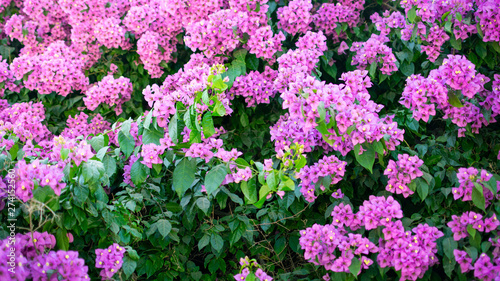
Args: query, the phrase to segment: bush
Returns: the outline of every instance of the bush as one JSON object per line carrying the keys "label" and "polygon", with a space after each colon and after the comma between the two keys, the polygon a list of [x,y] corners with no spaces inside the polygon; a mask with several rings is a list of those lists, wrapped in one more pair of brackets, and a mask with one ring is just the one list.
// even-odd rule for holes
{"label": "bush", "polygon": [[0,95],[0,170],[1,174],[0,253],[4,261],[0,268],[4,280],[261,280],[491,280],[499,278],[500,261],[499,220],[500,150],[498,118],[500,111],[500,21],[498,1],[335,1],[173,1],[0,1]]}

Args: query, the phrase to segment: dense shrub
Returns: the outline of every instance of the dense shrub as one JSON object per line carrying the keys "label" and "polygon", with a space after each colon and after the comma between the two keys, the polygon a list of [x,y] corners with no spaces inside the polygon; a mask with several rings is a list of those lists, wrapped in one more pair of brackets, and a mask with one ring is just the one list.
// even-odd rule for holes
{"label": "dense shrub", "polygon": [[0,198],[1,280],[236,280],[500,280],[499,202],[500,134],[497,122],[500,111],[500,2],[496,0],[464,1],[351,1],[303,0],[281,1],[81,0],[0,0]]}

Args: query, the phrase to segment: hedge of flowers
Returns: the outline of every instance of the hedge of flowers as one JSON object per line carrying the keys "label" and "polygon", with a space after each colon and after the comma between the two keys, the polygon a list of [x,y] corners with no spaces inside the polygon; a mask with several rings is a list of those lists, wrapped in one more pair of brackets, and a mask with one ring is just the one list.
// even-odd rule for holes
{"label": "hedge of flowers", "polygon": [[0,280],[366,280],[500,280],[500,127],[497,123],[500,113],[500,0],[465,1],[237,0],[186,1],[182,0],[40,0],[0,0],[0,235]]}

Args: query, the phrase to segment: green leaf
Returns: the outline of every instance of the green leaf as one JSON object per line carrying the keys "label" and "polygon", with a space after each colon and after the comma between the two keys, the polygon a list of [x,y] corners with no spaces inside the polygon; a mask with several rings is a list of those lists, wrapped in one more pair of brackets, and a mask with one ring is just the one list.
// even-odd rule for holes
{"label": "green leaf", "polygon": [[140,187],[145,181],[147,178],[149,170],[150,169],[139,161],[136,161],[132,166],[130,172],[131,179],[133,183],[136,187]]}
{"label": "green leaf", "polygon": [[483,192],[483,188],[479,183],[475,182],[474,183],[474,187],[472,193],[472,200],[474,204],[475,205],[480,209],[484,211],[485,211],[485,198]]}
{"label": "green leaf", "polygon": [[361,262],[358,258],[354,257],[353,257],[351,261],[351,265],[349,266],[349,270],[356,278],[357,280],[357,277],[361,269]]}
{"label": "green leaf", "polygon": [[122,130],[118,134],[118,141],[121,151],[125,154],[126,160],[131,155],[135,147],[135,142],[132,136],[128,133],[125,134]]}
{"label": "green leaf", "polygon": [[323,101],[322,100],[319,104],[317,109],[320,116],[319,118],[320,118],[318,122],[316,123],[322,122],[326,117],[326,113],[325,106]]}
{"label": "green leaf", "polygon": [[58,228],[56,232],[56,240],[57,248],[60,250],[66,251],[69,250],[69,238],[67,237],[67,233],[65,229],[59,228]]}
{"label": "green leaf", "polygon": [[83,163],[82,174],[83,177],[86,183],[91,184],[97,183],[99,180],[103,175],[105,171],[103,163],[99,161],[94,160],[90,160],[88,161]]}
{"label": "green leaf", "polygon": [[271,191],[275,191],[277,186],[276,171],[274,170],[270,172],[266,179],[267,186],[268,186]]}
{"label": "green leaf", "polygon": [[170,222],[168,220],[164,219],[161,219],[156,222],[157,225],[157,229],[164,239],[171,231],[172,227],[172,226]]}
{"label": "green leaf", "polygon": [[443,247],[443,250],[445,254],[449,259],[453,259],[454,258],[454,254],[453,251],[458,248],[458,244],[452,237],[448,237],[442,240]]}
{"label": "green leaf", "polygon": [[210,243],[210,236],[207,234],[206,234],[199,240],[198,245],[199,250],[203,249],[206,246]]}
{"label": "green leaf", "polygon": [[177,194],[181,198],[186,191],[190,188],[195,179],[196,167],[196,160],[194,159],[189,160],[186,156],[182,161],[178,164],[173,173],[173,187]]}
{"label": "green leaf", "polygon": [[409,23],[414,23],[415,19],[417,15],[416,14],[416,6],[413,6],[407,13],[407,19],[411,22]]}
{"label": "green leaf", "polygon": [[442,15],[441,20],[442,21],[444,22],[446,18],[447,18],[451,11],[448,11]]}
{"label": "green leaf", "polygon": [[468,225],[467,226],[467,231],[472,238],[473,240],[475,237],[476,233],[476,229],[472,227],[474,226],[470,224]]}
{"label": "green leaf", "polygon": [[209,111],[205,113],[202,120],[202,124],[204,136],[206,138],[208,138],[214,134],[215,134],[215,130],[213,120],[212,115],[210,111]]}
{"label": "green leaf", "polygon": [[135,270],[137,265],[137,261],[133,260],[127,256],[126,256],[124,257],[123,258],[123,262],[122,266],[126,279],[128,279]]}
{"label": "green leaf", "polygon": [[247,127],[249,125],[249,121],[248,116],[244,111],[240,116],[240,121],[243,127]]}
{"label": "green leaf", "polygon": [[487,55],[487,51],[485,47],[484,48],[483,44],[476,44],[475,49],[476,53],[482,58],[485,59]]}
{"label": "green leaf", "polygon": [[150,110],[146,116],[144,120],[143,126],[145,129],[149,129],[150,127],[151,121],[152,123],[152,118],[153,110]]}
{"label": "green leaf", "polygon": [[224,180],[228,172],[226,166],[223,164],[219,164],[206,173],[205,180],[204,184],[208,195],[212,194],[221,184]]}
{"label": "green leaf", "polygon": [[454,37],[456,36],[452,36],[450,40],[450,42],[451,46],[457,50],[461,50],[462,48],[462,40],[458,40]]}
{"label": "green leaf", "polygon": [[245,58],[248,52],[246,49],[238,49],[233,52],[233,55],[236,60],[245,61]]}
{"label": "green leaf", "polygon": [[369,173],[373,173],[372,170],[375,160],[375,151],[372,145],[369,145],[367,149],[362,153],[364,154],[359,155],[360,148],[360,144],[358,144],[354,146],[354,154],[356,159],[359,164],[365,168],[371,172]]}
{"label": "green leaf", "polygon": [[163,129],[159,130],[153,129],[154,130],[144,129],[143,132],[142,140],[143,144],[146,144],[153,143],[157,145],[160,145],[160,139],[164,137],[164,134]]}
{"label": "green leaf", "polygon": [[246,182],[246,181],[241,182],[240,187],[245,197],[246,204],[252,204],[258,201],[258,197],[257,192],[255,180],[253,177],[252,179]]}
{"label": "green leaf", "polygon": [[419,178],[417,179],[416,180],[416,189],[422,201],[426,198],[429,192],[429,185],[425,181],[420,178]]}
{"label": "green leaf", "polygon": [[256,56],[255,54],[248,54],[245,59],[246,65],[249,69],[253,70],[257,70],[259,65],[259,60]]}
{"label": "green leaf", "polygon": [[371,64],[369,70],[369,74],[372,79],[373,80],[375,76],[376,71],[378,64],[378,62],[376,61],[372,63]]}
{"label": "green leaf", "polygon": [[116,171],[116,160],[112,157],[109,155],[105,155],[102,161],[106,173],[110,178]]}
{"label": "green leaf", "polygon": [[178,118],[178,114],[176,113],[171,119],[168,125],[168,132],[171,139],[174,144],[177,144],[178,142],[178,123],[177,125]]}
{"label": "green leaf", "polygon": [[89,142],[94,150],[97,152],[98,151],[106,145],[105,143],[104,136],[102,135],[97,135],[99,136],[95,136],[90,139]]}
{"label": "green leaf", "polygon": [[456,95],[451,91],[448,91],[448,103],[453,106],[459,108],[463,107],[463,105]]}
{"label": "green leaf", "polygon": [[222,238],[219,234],[213,233],[211,235],[211,239],[210,241],[212,246],[216,252],[220,252],[222,249],[224,242]]}
{"label": "green leaf", "polygon": [[53,189],[49,186],[44,186],[42,187],[40,186],[33,190],[33,197],[39,201],[46,204],[52,211],[56,211],[60,209],[59,200],[58,196],[55,194]]}
{"label": "green leaf", "polygon": [[404,75],[409,77],[410,76],[414,74],[415,68],[413,63],[411,63],[403,62],[401,65],[400,70]]}
{"label": "green leaf", "polygon": [[210,208],[210,203],[208,199],[204,197],[201,197],[196,200],[196,205],[206,214],[204,215],[208,215]]}

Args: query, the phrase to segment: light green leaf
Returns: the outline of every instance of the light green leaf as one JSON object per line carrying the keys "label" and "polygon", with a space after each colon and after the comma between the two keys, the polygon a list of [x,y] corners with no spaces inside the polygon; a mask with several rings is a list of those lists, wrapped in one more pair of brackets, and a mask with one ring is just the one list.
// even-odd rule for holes
{"label": "light green leaf", "polygon": [[186,191],[190,188],[195,179],[196,167],[196,160],[192,159],[190,160],[186,157],[178,164],[173,173],[173,187],[177,194],[181,198]]}
{"label": "light green leaf", "polygon": [[219,164],[206,173],[205,180],[205,189],[207,190],[207,194],[209,195],[213,193],[221,184],[224,180],[227,174],[227,169],[224,164]]}

